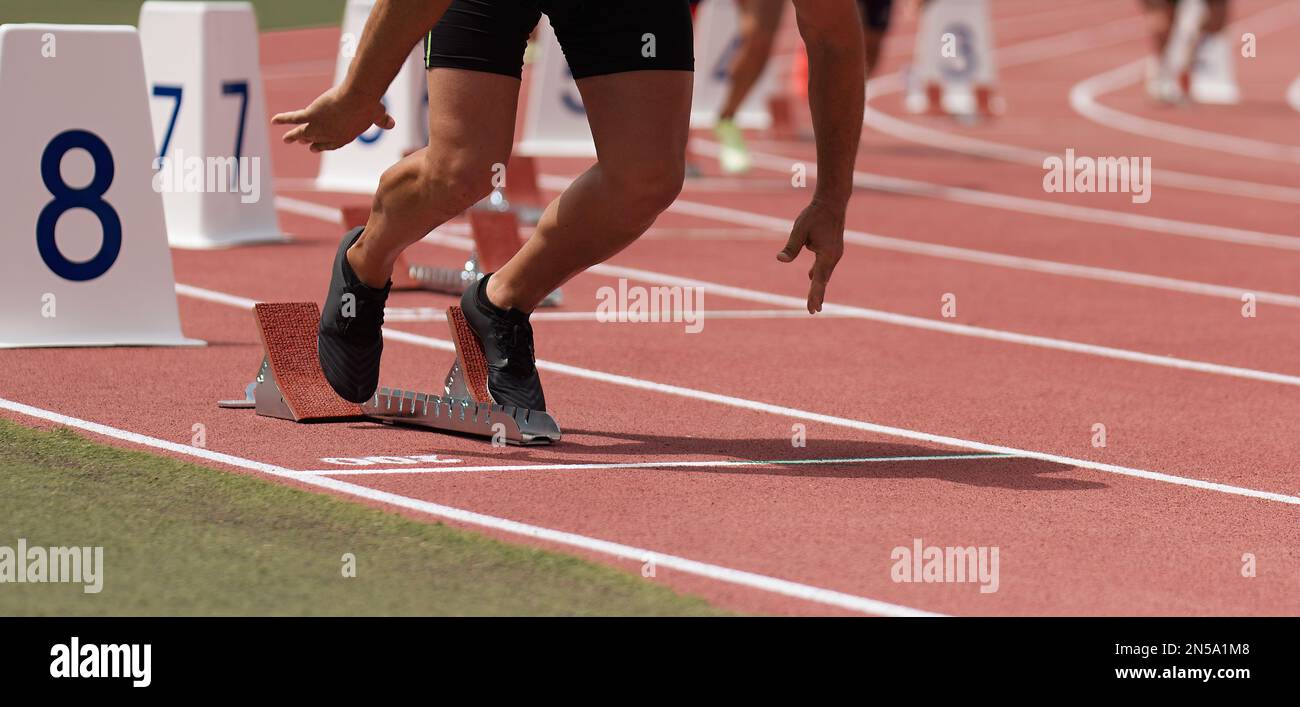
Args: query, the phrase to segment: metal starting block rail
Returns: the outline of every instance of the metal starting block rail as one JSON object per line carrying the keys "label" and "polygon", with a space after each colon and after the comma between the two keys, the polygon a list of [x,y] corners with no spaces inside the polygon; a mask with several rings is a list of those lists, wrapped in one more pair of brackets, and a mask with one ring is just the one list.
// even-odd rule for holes
{"label": "metal starting block rail", "polygon": [[469,399],[381,388],[373,399],[361,407],[366,417],[389,423],[430,428],[469,435],[495,437],[520,445],[550,444],[559,440],[561,431],[548,413],[492,403],[476,403]]}
{"label": "metal starting block rail", "polygon": [[[472,253],[462,268],[421,265],[408,265],[405,272],[412,284],[412,288],[445,294],[460,295],[480,280],[487,273],[480,267],[478,253]],[[562,290],[557,289],[549,294],[538,304],[542,307],[557,307],[563,304]]]}
{"label": "metal starting block rail", "polygon": [[[460,267],[449,267],[410,263],[404,254],[399,256],[392,276],[393,290],[421,290],[459,296],[480,280],[486,274],[500,269],[523,246],[519,234],[520,216],[502,202],[493,201],[501,192],[496,191],[468,213],[475,249]],[[342,210],[344,228],[349,229],[365,226],[370,214],[370,207],[363,205],[344,206]],[[538,306],[557,307],[563,304],[562,290],[557,289],[549,294]]]}
{"label": "metal starting block rail", "polygon": [[254,409],[258,415],[299,422],[333,422],[364,419],[498,440],[517,445],[551,444],[560,441],[562,431],[547,412],[494,403],[487,395],[486,364],[479,342],[468,329],[459,307],[448,308],[448,321],[458,354],[444,382],[442,395],[382,386],[371,400],[358,406],[338,398],[325,379],[316,354],[316,337],[320,314],[316,303],[258,303],[253,311],[265,354],[255,379],[246,386],[244,399],[218,401],[219,408]]}

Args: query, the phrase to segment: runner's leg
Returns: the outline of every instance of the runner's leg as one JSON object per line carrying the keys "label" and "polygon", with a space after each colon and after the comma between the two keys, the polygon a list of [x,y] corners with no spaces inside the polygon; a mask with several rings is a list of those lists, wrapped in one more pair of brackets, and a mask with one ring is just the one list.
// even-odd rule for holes
{"label": "runner's leg", "polygon": [[460,214],[490,193],[493,165],[507,162],[512,147],[520,80],[499,74],[450,68],[433,68],[427,72],[429,95],[429,146],[404,158],[383,174],[365,230],[347,255],[350,263],[363,282],[379,288],[390,278],[398,254],[432,230]]}
{"label": "runner's leg", "polygon": [[532,238],[489,282],[487,296],[497,306],[531,312],[547,294],[587,268],[613,256],[636,240],[677,197],[683,181],[693,78],[689,71],[636,71],[584,78],[578,81],[598,153],[598,162],[581,175],[547,208]]}

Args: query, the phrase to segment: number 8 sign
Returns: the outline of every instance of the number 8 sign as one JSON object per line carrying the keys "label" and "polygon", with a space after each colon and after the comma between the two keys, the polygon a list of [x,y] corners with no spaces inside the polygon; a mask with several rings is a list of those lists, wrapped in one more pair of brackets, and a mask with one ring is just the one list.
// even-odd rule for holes
{"label": "number 8 sign", "polygon": [[[23,110],[0,110],[0,152],[10,176],[0,194],[0,291],[7,305],[0,308],[0,347],[146,345],[187,346],[203,343],[182,336],[161,195],[152,189],[153,163],[157,155],[150,122],[149,99],[138,32],[132,27],[0,24],[0,105]],[[52,36],[57,39],[57,60],[41,57],[42,38]],[[83,160],[91,166],[86,177],[68,168]]]}

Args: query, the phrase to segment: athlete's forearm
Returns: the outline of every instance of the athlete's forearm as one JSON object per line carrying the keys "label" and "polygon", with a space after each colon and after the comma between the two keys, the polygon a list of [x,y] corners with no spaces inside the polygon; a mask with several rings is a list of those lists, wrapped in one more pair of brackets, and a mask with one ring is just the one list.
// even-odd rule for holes
{"label": "athlete's forearm", "polygon": [[795,0],[799,29],[807,47],[809,62],[809,96],[817,147],[817,177],[816,199],[840,205],[846,204],[853,190],[853,171],[862,129],[865,98],[865,51],[858,9],[854,0]]}
{"label": "athlete's forearm", "polygon": [[452,0],[377,0],[370,14],[357,47],[356,54],[341,88],[345,93],[374,101],[381,99],[413,48],[437,22],[450,4]]}

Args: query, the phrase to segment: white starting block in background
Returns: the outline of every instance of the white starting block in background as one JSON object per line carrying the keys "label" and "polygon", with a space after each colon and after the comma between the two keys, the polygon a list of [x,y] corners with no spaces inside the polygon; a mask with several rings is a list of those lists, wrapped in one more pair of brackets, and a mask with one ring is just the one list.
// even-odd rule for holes
{"label": "white starting block in background", "polygon": [[517,148],[518,154],[529,157],[547,156],[596,157],[596,152],[585,109],[574,79],[549,20],[544,15],[537,28],[538,60],[529,67],[527,102],[522,138]]}
{"label": "white starting block in background", "polygon": [[[710,0],[699,6],[695,27],[696,44],[695,48],[696,68],[692,103],[691,128],[711,128],[716,124],[719,111],[729,90],[731,65],[740,44],[739,27],[739,11],[735,0]],[[772,126],[772,118],[769,109],[769,100],[777,91],[777,82],[773,62],[769,61],[762,75],[738,110],[735,120],[739,128],[765,130]]]}
{"label": "white starting block in background", "polygon": [[275,207],[265,105],[259,61],[258,32],[252,6],[246,2],[150,2],[143,3],[139,27],[151,97],[151,115],[159,162],[158,184],[162,189],[170,245],[183,248],[214,248],[247,243],[284,241]]}
{"label": "white starting block in background", "polygon": [[[323,153],[316,185],[319,190],[373,194],[377,190],[382,173],[412,151],[422,148],[428,144],[427,87],[422,42],[415,47],[382,99],[389,113],[396,121],[395,129],[386,131],[375,126],[344,148]],[[360,41],[365,24],[375,4],[374,0],[348,0],[344,15],[334,84],[339,86],[345,78]]]}
{"label": "white starting block in background", "polygon": [[994,114],[1001,111],[996,97],[997,67],[988,4],[987,0],[932,0],[922,8],[904,108],[913,113],[944,113],[952,115]]}
{"label": "white starting block in background", "polygon": [[1190,96],[1193,101],[1206,104],[1233,105],[1240,103],[1241,99],[1240,89],[1236,77],[1233,46],[1229,43],[1223,33],[1207,36],[1197,45],[1191,71]]}
{"label": "white starting block in background", "polygon": [[139,38],[135,28],[124,26],[13,24],[0,26],[0,117],[0,151],[8,178],[0,196],[0,287],[5,303],[0,309],[0,347],[143,345],[202,345],[181,333],[161,195],[153,189],[155,149],[150,126],[149,101]]}

